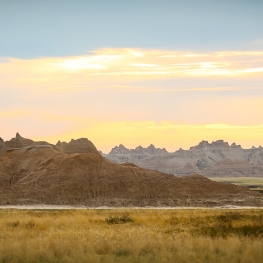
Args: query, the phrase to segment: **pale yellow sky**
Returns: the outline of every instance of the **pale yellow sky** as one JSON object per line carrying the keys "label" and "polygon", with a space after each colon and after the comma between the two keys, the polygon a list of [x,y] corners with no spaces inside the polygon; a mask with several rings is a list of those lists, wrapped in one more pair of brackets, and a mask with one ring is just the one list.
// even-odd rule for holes
{"label": "pale yellow sky", "polygon": [[121,143],[130,148],[140,145],[147,146],[152,143],[159,147],[164,147],[173,152],[181,147],[186,149],[202,140],[210,141],[220,139],[240,144],[246,148],[263,144],[263,51],[225,52],[183,52],[168,50],[148,50],[132,49],[99,49],[82,56],[68,57],[48,57],[29,59],[10,58],[0,61],[0,79],[1,103],[0,107],[1,137],[8,140],[18,131],[25,137],[53,142],[59,139],[68,141],[72,138],[86,137],[93,141],[97,148],[106,152],[116,145]]}

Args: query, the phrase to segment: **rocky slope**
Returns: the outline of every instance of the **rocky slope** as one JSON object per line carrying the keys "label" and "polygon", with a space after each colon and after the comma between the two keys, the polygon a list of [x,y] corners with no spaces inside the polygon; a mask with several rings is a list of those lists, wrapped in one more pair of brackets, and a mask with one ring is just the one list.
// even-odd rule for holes
{"label": "rocky slope", "polygon": [[136,150],[128,150],[122,145],[116,147],[108,154],[103,154],[103,156],[112,161],[118,163],[129,162],[144,168],[158,170],[162,172],[180,176],[190,174],[197,173],[209,177],[224,177],[247,176],[263,176],[263,147],[248,149],[244,149],[239,145],[234,144],[230,145],[222,140],[219,140],[211,143],[204,141],[200,142],[198,146],[192,147],[188,150],[183,150],[181,149],[173,153],[169,153],[165,150],[159,151],[145,152],[150,147],[142,149],[140,155]]}
{"label": "rocky slope", "polygon": [[57,150],[49,145],[34,145],[16,149],[12,149],[0,154],[0,205],[15,204],[61,204],[97,206],[197,206],[244,205],[263,206],[263,195],[249,190],[248,188],[227,184],[214,182],[200,175],[193,175],[182,177],[178,177],[156,171],[135,167],[130,164],[120,165],[110,162],[97,153],[78,153],[68,154]]}

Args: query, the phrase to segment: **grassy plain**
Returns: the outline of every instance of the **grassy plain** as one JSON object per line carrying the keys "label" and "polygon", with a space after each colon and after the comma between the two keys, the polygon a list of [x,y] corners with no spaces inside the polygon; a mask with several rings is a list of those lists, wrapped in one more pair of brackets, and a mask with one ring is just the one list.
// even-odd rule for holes
{"label": "grassy plain", "polygon": [[243,186],[245,186],[251,189],[252,190],[263,192],[263,177],[217,177],[213,178],[208,178],[210,179],[219,182],[224,182],[238,185]]}
{"label": "grassy plain", "polygon": [[158,263],[169,262],[191,262],[244,263],[263,262],[263,210],[258,209],[236,210],[214,210],[210,209],[192,210],[157,210],[135,209],[101,210],[23,210],[5,209],[0,211],[0,262],[21,262],[89,262],[93,263],[102,262],[108,263],[115,262],[154,262]]}

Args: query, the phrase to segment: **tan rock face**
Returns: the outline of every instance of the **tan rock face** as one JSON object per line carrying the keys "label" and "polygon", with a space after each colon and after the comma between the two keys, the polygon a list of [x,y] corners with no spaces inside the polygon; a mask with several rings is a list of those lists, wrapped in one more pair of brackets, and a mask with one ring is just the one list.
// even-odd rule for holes
{"label": "tan rock face", "polygon": [[214,182],[199,175],[193,175],[180,178],[178,177],[151,170],[147,170],[136,167],[119,165],[111,162],[97,154],[85,153],[75,154],[67,154],[60,152],[49,146],[32,146],[21,149],[8,151],[0,155],[0,201],[1,205],[10,204],[67,204],[76,205],[99,206],[105,205],[112,206],[188,206],[216,206],[229,204],[236,205],[250,205],[263,206],[263,195],[251,191],[247,188],[233,185]]}

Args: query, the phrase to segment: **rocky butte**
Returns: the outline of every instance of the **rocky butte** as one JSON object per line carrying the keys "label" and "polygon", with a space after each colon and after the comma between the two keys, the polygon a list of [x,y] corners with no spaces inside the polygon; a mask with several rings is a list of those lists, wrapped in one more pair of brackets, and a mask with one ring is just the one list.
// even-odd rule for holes
{"label": "rocky butte", "polygon": [[[252,191],[245,187],[215,182],[196,174],[180,177],[158,171],[140,168],[131,163],[117,164],[108,160],[101,155],[93,144],[87,139],[72,140],[68,143],[64,142],[59,142],[55,145],[44,142],[35,142],[17,134],[15,138],[5,142],[0,140],[1,149],[0,160],[0,205],[39,204],[81,205],[90,207],[103,206],[178,206],[219,206],[226,205],[263,206],[263,195]],[[147,152],[152,154],[156,152],[151,145]],[[136,152],[144,152],[140,147]],[[156,153],[161,151],[157,149]]]}

